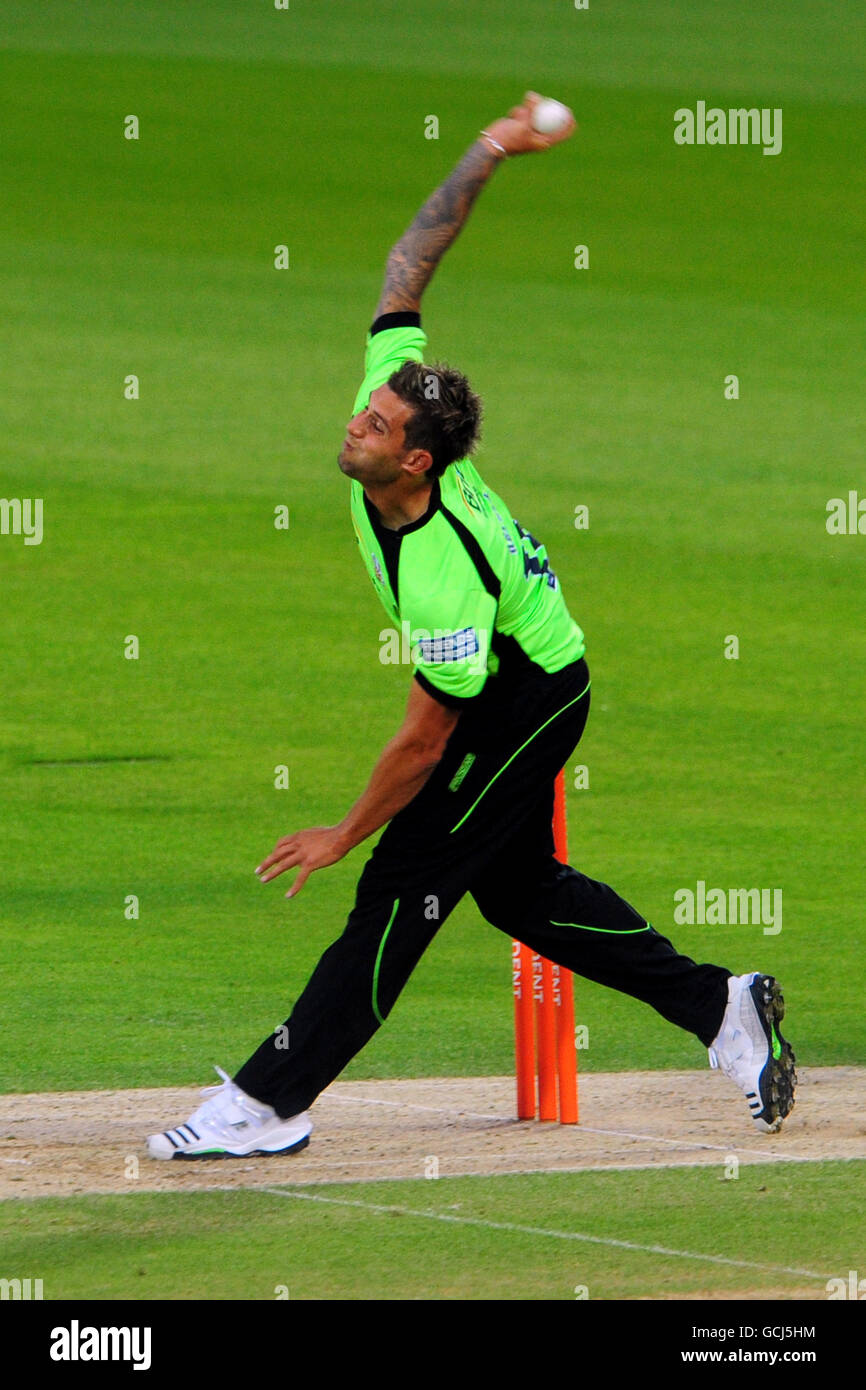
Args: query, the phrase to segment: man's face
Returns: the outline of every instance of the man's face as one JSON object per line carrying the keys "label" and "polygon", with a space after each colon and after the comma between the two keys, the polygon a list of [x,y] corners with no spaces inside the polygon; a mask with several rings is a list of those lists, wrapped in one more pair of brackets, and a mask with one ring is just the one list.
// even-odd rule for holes
{"label": "man's face", "polygon": [[416,452],[406,453],[404,442],[404,427],[412,412],[411,407],[393,392],[386,384],[372,392],[368,406],[349,421],[346,436],[338,460],[342,472],[364,485],[383,486],[395,481],[404,474],[403,463]]}

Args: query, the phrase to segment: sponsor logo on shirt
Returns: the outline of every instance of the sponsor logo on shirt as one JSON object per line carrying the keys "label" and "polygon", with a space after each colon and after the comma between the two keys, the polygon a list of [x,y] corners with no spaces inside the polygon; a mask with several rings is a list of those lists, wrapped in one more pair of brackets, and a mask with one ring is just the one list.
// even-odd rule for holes
{"label": "sponsor logo on shirt", "polygon": [[478,634],[474,628],[470,627],[453,632],[433,635],[418,642],[421,660],[429,664],[463,660],[475,655],[480,649]]}
{"label": "sponsor logo on shirt", "polygon": [[452,663],[462,663],[473,672],[486,671],[494,659],[490,651],[490,634],[468,627],[459,630],[414,628],[407,620],[403,620],[399,629],[383,629],[379,635],[380,644],[379,659],[382,664],[408,664],[430,666]]}

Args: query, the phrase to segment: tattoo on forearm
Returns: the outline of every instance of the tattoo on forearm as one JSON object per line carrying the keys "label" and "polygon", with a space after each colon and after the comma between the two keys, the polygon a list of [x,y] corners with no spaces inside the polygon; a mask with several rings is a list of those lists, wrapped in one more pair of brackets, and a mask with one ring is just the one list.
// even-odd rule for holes
{"label": "tattoo on forearm", "polygon": [[456,238],[466,220],[478,194],[499,161],[482,143],[476,142],[467,152],[448,179],[432,194],[389,255],[384,284],[376,314],[416,309],[441,257]]}

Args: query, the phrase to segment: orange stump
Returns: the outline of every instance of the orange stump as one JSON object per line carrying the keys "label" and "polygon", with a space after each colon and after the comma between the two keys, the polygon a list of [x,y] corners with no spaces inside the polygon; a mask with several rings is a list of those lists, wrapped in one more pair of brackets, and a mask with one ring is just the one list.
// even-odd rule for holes
{"label": "orange stump", "polygon": [[[559,1091],[559,1118],[561,1123],[577,1123],[579,1115],[576,1042],[575,1037],[573,976],[571,971],[554,965],[559,987],[555,990],[557,1067]],[[565,865],[568,861],[566,803],[564,774],[560,773],[556,780],[555,787],[553,827],[556,858]]]}
{"label": "orange stump", "polygon": [[518,1119],[532,1119],[535,1115],[534,1021],[533,1017],[532,970],[532,952],[528,947],[517,941],[512,941],[512,971],[515,1017],[515,1037]]}
{"label": "orange stump", "polygon": [[[515,940],[512,946],[512,977],[515,1011],[515,1041],[518,1119],[534,1118],[536,1111],[536,1071],[537,1075],[537,1114],[541,1121],[578,1122],[578,1090],[574,1024],[573,979],[571,972],[539,956]],[[556,779],[553,824],[556,858],[567,863],[567,841],[564,777],[561,772]]]}

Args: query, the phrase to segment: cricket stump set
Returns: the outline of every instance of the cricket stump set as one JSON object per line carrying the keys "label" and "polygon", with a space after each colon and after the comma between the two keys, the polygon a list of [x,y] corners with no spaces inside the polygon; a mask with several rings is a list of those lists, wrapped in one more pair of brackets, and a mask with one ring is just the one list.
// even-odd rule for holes
{"label": "cricket stump set", "polygon": [[[515,1041],[518,1119],[539,1119],[573,1125],[578,1122],[578,1091],[572,973],[539,955],[520,942],[512,941],[512,979],[515,1013]],[[567,864],[567,834],[564,773],[556,777],[553,825],[556,859]]]}

